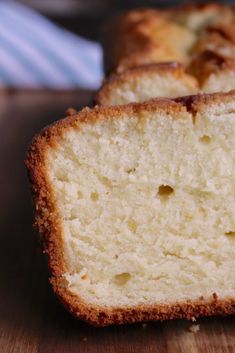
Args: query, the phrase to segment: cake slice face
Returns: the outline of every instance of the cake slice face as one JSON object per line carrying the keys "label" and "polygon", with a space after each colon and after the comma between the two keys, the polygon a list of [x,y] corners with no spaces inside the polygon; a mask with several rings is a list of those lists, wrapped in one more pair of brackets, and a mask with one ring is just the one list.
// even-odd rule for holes
{"label": "cake slice face", "polygon": [[50,127],[36,138],[30,150],[26,163],[30,172],[35,196],[37,225],[44,238],[52,273],[52,281],[55,291],[73,314],[94,324],[103,325],[107,324],[184,317],[189,318],[205,315],[235,313],[235,174],[235,91],[228,94],[203,95],[180,100],[156,100],[141,104],[136,104],[119,107],[102,107],[85,110]]}
{"label": "cake slice face", "polygon": [[167,63],[147,65],[130,69],[121,74],[113,75],[109,78],[105,80],[102,86],[96,96],[96,103],[99,105],[121,105],[133,102],[142,102],[159,97],[165,97],[172,98],[197,93],[199,89],[198,81],[192,76],[186,73],[181,65],[175,62]]}

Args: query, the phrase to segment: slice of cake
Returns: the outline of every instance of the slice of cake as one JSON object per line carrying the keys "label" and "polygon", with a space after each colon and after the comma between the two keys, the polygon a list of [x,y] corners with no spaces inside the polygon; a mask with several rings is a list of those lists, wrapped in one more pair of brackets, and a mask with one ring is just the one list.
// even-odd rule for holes
{"label": "slice of cake", "polygon": [[185,95],[189,95],[198,92],[199,89],[198,82],[193,76],[186,74],[182,66],[179,63],[174,62],[170,63],[154,64],[134,68],[127,70],[120,74],[115,74],[106,79],[97,94],[95,100],[98,105],[120,105],[132,102],[142,102],[157,97],[166,97],[173,98]]}
{"label": "slice of cake", "polygon": [[199,316],[235,314],[235,197],[235,91],[225,94],[198,95],[174,100],[158,99],[143,103],[112,107],[87,108],[47,128],[35,138],[29,150],[26,162],[34,195],[36,222],[43,239],[51,270],[51,282],[56,293],[73,315],[96,325],[179,318],[191,319]]}

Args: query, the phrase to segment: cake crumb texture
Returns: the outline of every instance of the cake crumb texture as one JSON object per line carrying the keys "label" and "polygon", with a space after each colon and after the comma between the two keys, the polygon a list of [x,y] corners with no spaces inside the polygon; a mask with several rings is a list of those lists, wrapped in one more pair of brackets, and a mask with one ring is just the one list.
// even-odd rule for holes
{"label": "cake crumb texture", "polygon": [[207,94],[174,100],[166,99],[156,99],[148,102],[115,107],[105,107],[87,108],[49,127],[36,137],[30,148],[26,162],[34,194],[36,222],[43,239],[51,271],[51,282],[56,293],[68,309],[77,317],[96,325],[179,318],[193,319],[202,316],[219,314],[224,315],[235,313],[235,277],[233,269],[235,265],[234,241],[235,223],[235,147],[234,143],[235,129],[235,91],[229,93]]}

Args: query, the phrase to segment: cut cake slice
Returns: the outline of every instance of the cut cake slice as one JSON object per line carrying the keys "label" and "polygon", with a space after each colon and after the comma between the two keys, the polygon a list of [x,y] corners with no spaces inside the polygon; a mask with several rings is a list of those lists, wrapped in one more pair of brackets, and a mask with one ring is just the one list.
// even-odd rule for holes
{"label": "cut cake slice", "polygon": [[225,94],[198,95],[174,100],[158,99],[143,103],[114,107],[85,108],[79,113],[57,122],[36,136],[29,150],[26,162],[34,195],[36,222],[43,239],[45,251],[48,255],[51,272],[51,282],[56,293],[70,312],[78,318],[96,325],[104,325],[179,318],[190,319],[201,316],[235,314],[235,166],[235,91]]}

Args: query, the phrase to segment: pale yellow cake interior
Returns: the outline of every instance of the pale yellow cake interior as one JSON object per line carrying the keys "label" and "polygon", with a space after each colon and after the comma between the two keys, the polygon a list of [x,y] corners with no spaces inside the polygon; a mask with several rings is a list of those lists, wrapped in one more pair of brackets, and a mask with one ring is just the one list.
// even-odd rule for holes
{"label": "pale yellow cake interior", "polygon": [[227,69],[229,70],[223,70],[213,73],[210,75],[208,77],[203,83],[201,87],[202,91],[207,93],[222,92],[229,92],[230,90],[235,88],[235,70],[231,70]]}
{"label": "pale yellow cake interior", "polygon": [[79,127],[67,129],[62,138],[58,138],[58,146],[48,150],[48,177],[53,189],[63,229],[62,235],[67,271],[64,275],[70,291],[89,303],[118,307],[146,304],[174,303],[197,299],[202,296],[207,300],[216,292],[219,298],[229,298],[235,296],[235,111],[235,103],[225,105],[216,105],[197,115],[194,122],[192,114],[184,111],[169,114],[157,109],[148,112],[144,110],[130,114],[124,113],[121,117],[109,116],[91,124],[85,123]]}
{"label": "pale yellow cake interior", "polygon": [[99,103],[103,105],[122,105],[131,102],[143,102],[156,97],[164,97],[173,98],[181,96],[193,94],[198,92],[198,85],[196,79],[185,74],[184,77],[178,77],[170,72],[168,73],[163,71],[162,73],[156,72],[149,72],[147,71],[140,74],[131,76],[127,74],[125,78],[122,82],[117,82],[117,86],[111,87],[106,91],[103,90],[103,94]]}

